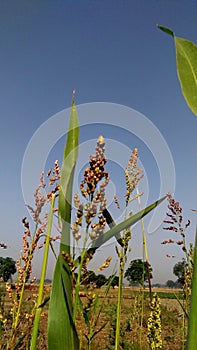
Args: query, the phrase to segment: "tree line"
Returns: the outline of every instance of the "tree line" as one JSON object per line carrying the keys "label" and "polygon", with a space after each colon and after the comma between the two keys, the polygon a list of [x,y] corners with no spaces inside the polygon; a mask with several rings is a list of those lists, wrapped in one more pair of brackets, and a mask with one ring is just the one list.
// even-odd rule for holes
{"label": "tree line", "polygon": [[[145,284],[148,280],[148,268],[149,270],[149,274],[150,278],[153,278],[151,265],[147,263],[141,259],[136,259],[131,261],[128,268],[125,273],[125,277],[129,283],[129,285],[142,285],[143,280]],[[83,285],[87,287],[93,286],[97,288],[101,288],[104,284],[111,283],[112,287],[118,286],[119,280],[119,276],[111,276],[107,278],[104,274],[95,274],[94,271],[89,270],[84,274]],[[5,257],[7,258],[0,257],[0,278],[5,282],[11,279],[16,272],[16,262],[10,257]],[[173,268],[173,272],[177,279],[176,281],[170,280],[166,281],[166,286],[170,288],[178,288],[184,286],[184,280],[185,270],[188,264],[183,260],[176,263]]]}

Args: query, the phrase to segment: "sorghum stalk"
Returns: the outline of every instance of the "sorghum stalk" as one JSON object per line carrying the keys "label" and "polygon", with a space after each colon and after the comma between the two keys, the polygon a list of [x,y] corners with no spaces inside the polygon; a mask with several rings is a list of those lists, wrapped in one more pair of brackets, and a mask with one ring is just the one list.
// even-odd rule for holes
{"label": "sorghum stalk", "polygon": [[31,245],[28,256],[28,259],[24,273],[24,274],[20,295],[19,303],[17,307],[16,315],[13,316],[13,320],[10,338],[10,341],[8,345],[8,348],[12,348],[14,344],[15,338],[15,331],[17,328],[19,321],[20,314],[22,305],[25,288],[25,283],[26,285],[28,273],[32,258],[34,241],[34,238],[36,234],[38,227],[38,222],[36,222],[36,226],[35,228],[33,237]]}
{"label": "sorghum stalk", "polygon": [[43,259],[41,275],[39,287],[39,291],[37,301],[37,305],[34,322],[32,333],[31,344],[30,350],[34,350],[36,349],[37,339],[39,327],[39,323],[42,309],[40,306],[43,300],[43,296],[44,284],[46,273],[48,257],[48,253],[50,244],[50,238],[52,226],[53,217],[53,213],[55,198],[56,194],[52,194],[50,210],[50,213],[48,223],[48,224],[45,247]]}
{"label": "sorghum stalk", "polygon": [[197,306],[196,302],[197,298],[197,228],[196,231],[196,239],[194,253],[194,268],[192,282],[192,290],[191,303],[189,319],[188,335],[187,348],[189,350],[195,350],[197,346],[196,330],[197,328]]}
{"label": "sorghum stalk", "polygon": [[115,343],[115,350],[118,350],[119,348],[120,327],[120,320],[121,310],[122,292],[122,286],[124,274],[124,264],[123,249],[122,247],[120,252],[119,250],[118,253],[120,260],[119,280],[118,291],[118,296],[117,309],[116,316],[117,314],[116,322],[116,326]]}
{"label": "sorghum stalk", "polygon": [[73,322],[75,322],[76,318],[78,304],[79,298],[79,292],[81,280],[82,269],[85,256],[87,252],[86,245],[88,238],[88,229],[86,229],[86,232],[83,245],[83,249],[82,250],[80,263],[78,272],[76,284],[75,289],[75,296],[73,308]]}
{"label": "sorghum stalk", "polygon": [[[142,217],[141,222],[142,233],[143,247],[143,262],[144,260],[146,261],[146,265],[148,277],[149,288],[150,298],[150,303],[152,299],[151,283],[150,278],[150,273],[148,259],[149,261],[148,256],[147,243],[145,229],[144,220]],[[145,290],[144,282],[145,270],[144,272],[145,267],[143,263],[143,271],[142,290],[142,296],[141,313],[140,330],[140,334],[139,338],[140,346],[142,345],[142,338],[143,324],[144,306],[144,288]],[[138,185],[136,185],[136,192],[138,196],[137,198],[138,202],[138,206],[140,210],[142,209],[141,206],[140,195],[138,187]]]}

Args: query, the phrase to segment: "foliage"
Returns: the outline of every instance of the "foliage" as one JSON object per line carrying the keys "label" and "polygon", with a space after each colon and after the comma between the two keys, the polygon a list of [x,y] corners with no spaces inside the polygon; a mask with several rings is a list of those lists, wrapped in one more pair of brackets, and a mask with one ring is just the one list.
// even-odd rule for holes
{"label": "foliage", "polygon": [[[125,273],[125,277],[126,277],[130,284],[130,285],[134,284],[138,284],[142,285],[144,280],[144,282],[148,282],[148,274],[147,263],[146,261],[142,261],[142,259],[136,259],[131,261],[129,266]],[[149,263],[150,278],[153,278],[152,273],[152,268],[150,264]]]}
{"label": "foliage", "polygon": [[[119,285],[119,277],[117,276],[115,276],[112,281],[111,285],[114,289],[114,287]],[[112,277],[111,275],[110,278]]]}
{"label": "foliage", "polygon": [[172,281],[174,280],[169,280],[166,282],[166,286],[169,288],[180,288],[181,286],[182,285],[177,282]]}
{"label": "foliage", "polygon": [[10,279],[12,275],[16,273],[16,262],[10,257],[5,257],[7,258],[0,257],[0,277],[2,277],[4,282],[6,282]]}
{"label": "foliage", "polygon": [[177,282],[182,286],[184,285],[185,279],[185,272],[187,265],[185,261],[186,260],[183,260],[178,262],[174,265],[173,270],[174,275],[178,277]]}

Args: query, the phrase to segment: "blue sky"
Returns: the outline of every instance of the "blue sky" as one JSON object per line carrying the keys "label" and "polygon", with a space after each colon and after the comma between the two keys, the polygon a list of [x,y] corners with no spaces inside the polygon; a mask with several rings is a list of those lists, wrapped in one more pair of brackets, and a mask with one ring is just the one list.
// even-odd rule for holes
{"label": "blue sky", "polygon": [[[52,116],[70,106],[72,88],[76,89],[76,105],[99,102],[119,104],[136,110],[141,113],[153,123],[164,137],[172,155],[175,166],[176,180],[175,198],[180,201],[184,211],[184,216],[192,221],[188,241],[193,241],[197,215],[189,209],[196,208],[196,151],[197,141],[196,136],[197,120],[186,104],[182,96],[176,72],[174,41],[155,27],[158,23],[173,29],[176,35],[196,42],[197,32],[196,18],[197,6],[196,1],[172,0],[132,0],[116,1],[112,0],[56,1],[13,1],[8,0],[0,3],[0,68],[1,72],[0,87],[0,109],[1,199],[0,203],[1,231],[1,241],[9,244],[9,249],[1,254],[17,257],[20,246],[23,228],[20,222],[22,216],[28,215],[23,198],[21,186],[21,170],[24,154],[29,141],[39,127]],[[122,135],[111,128],[89,126],[81,131],[81,142],[96,138],[101,129],[107,138],[113,139],[128,147],[138,147],[141,159],[146,171],[149,184],[148,204],[157,199],[159,195],[159,181],[153,156],[135,136],[130,139],[126,132]],[[176,260],[167,260],[164,254],[175,251],[176,259],[180,261],[182,254],[176,247],[168,248],[161,246],[160,242],[167,237],[161,226],[154,234],[148,235],[148,244],[150,248],[150,260],[153,266],[156,281],[165,281],[172,276],[171,269]],[[46,162],[50,165],[57,158],[61,160],[63,141],[59,140],[56,146],[51,152]],[[130,255],[131,259],[141,255],[141,236],[138,232],[133,239],[133,251]],[[92,116],[94,123],[99,123],[99,117]],[[117,172],[110,177],[117,183]],[[103,249],[102,258],[108,253]]]}

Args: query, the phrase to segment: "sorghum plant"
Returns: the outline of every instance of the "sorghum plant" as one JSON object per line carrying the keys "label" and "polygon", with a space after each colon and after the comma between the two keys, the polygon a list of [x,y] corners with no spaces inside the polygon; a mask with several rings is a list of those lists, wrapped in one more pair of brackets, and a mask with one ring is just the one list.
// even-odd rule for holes
{"label": "sorghum plant", "polygon": [[[49,182],[49,190],[47,194],[46,189],[46,184],[44,180],[44,172],[41,173],[40,179],[40,183],[37,187],[34,195],[35,207],[28,205],[27,206],[31,213],[33,221],[35,224],[35,228],[33,234],[31,234],[30,223],[25,216],[22,221],[24,227],[23,242],[23,249],[19,258],[16,263],[17,269],[17,278],[14,284],[14,290],[10,282],[6,283],[6,290],[8,293],[12,306],[10,312],[12,319],[11,333],[8,342],[8,349],[13,349],[17,341],[19,345],[24,344],[28,344],[29,340],[31,337],[31,331],[35,316],[36,310],[36,301],[37,295],[33,294],[31,300],[35,305],[31,311],[23,316],[22,309],[22,304],[24,301],[24,293],[27,282],[31,284],[35,282],[36,277],[31,277],[32,273],[32,264],[34,255],[37,249],[41,249],[46,242],[46,232],[48,221],[48,213],[47,209],[43,215],[42,212],[44,207],[50,203],[52,196],[57,196],[59,188],[58,182],[60,177],[60,169],[57,161],[55,161],[55,165],[53,171],[52,169],[48,172]],[[60,238],[60,234],[55,237],[50,237],[51,242]],[[28,326],[23,330],[24,316]],[[17,338],[20,333],[20,339]]]}
{"label": "sorghum plant", "polygon": [[[184,279],[183,287],[184,299],[183,303],[180,302],[183,310],[183,321],[182,328],[183,348],[184,350],[184,344],[186,337],[186,325],[188,324],[188,320],[190,311],[190,306],[192,286],[192,281],[194,261],[194,250],[191,242],[188,249],[187,247],[186,238],[186,231],[190,224],[190,219],[184,224],[183,222],[182,209],[179,203],[175,201],[171,194],[168,194],[167,197],[169,203],[168,206],[169,212],[167,212],[168,219],[163,221],[165,224],[169,224],[162,229],[173,232],[175,237],[179,235],[180,238],[174,238],[176,239],[169,238],[168,240],[164,240],[161,244],[172,244],[176,243],[179,247],[180,246],[185,256],[183,259],[184,273],[183,279]],[[167,257],[171,257],[168,254]],[[187,318],[184,318],[186,314]]]}
{"label": "sorghum plant", "polygon": [[167,197],[169,203],[168,206],[169,212],[167,212],[168,219],[163,222],[169,225],[162,228],[175,233],[175,235],[180,235],[180,238],[171,239],[171,238],[162,242],[162,244],[171,244],[175,243],[180,246],[182,250],[185,255],[184,274],[184,284],[183,288],[185,296],[186,302],[186,311],[189,312],[189,298],[191,294],[191,285],[193,270],[193,264],[194,252],[192,243],[191,242],[188,250],[186,240],[186,231],[190,224],[190,219],[184,224],[183,222],[182,209],[180,206],[179,202],[177,202],[172,198],[171,194],[168,194]]}
{"label": "sorghum plant", "polygon": [[[76,242],[82,237],[82,225],[84,221],[83,247],[80,255],[75,259],[75,248],[73,257],[70,250],[70,244],[71,208],[74,171],[78,153],[79,124],[75,105],[73,100],[62,166],[60,183],[58,212],[62,223],[62,234],[60,246],[60,250],[56,265],[53,282],[49,308],[48,346],[49,350],[75,349],[78,350],[80,345],[79,338],[76,330],[75,323],[77,313],[77,309],[80,304],[79,290],[84,262],[88,262],[93,256],[97,249],[114,236],[123,248],[123,240],[126,236],[122,237],[120,233],[129,228],[159,204],[165,197],[149,206],[144,210],[140,210],[137,214],[130,216],[124,221],[116,225],[106,207],[105,188],[109,180],[108,173],[103,169],[107,159],[104,154],[104,149],[105,143],[103,137],[99,137],[96,150],[96,155],[91,157],[89,167],[85,170],[84,179],[81,184],[82,195],[86,200],[85,205],[76,194],[74,200],[77,209],[75,222],[72,226],[72,232]],[[78,268],[78,275],[74,285],[72,281],[73,269]],[[106,222],[110,229],[106,231]],[[127,249],[127,242],[124,248]]]}
{"label": "sorghum plant", "polygon": [[[117,308],[116,321],[116,327],[115,346],[115,350],[119,349],[120,327],[121,304],[122,296],[122,285],[124,276],[125,264],[127,260],[127,254],[129,242],[131,238],[131,229],[127,227],[123,232],[118,241],[120,247],[116,246],[116,250],[119,260],[119,275],[118,298]],[[139,182],[143,176],[143,170],[138,167],[138,150],[135,148],[132,152],[125,171],[126,188],[127,190],[125,197],[125,205],[126,209],[125,220],[127,215],[132,217],[132,212],[128,213],[129,203],[133,200],[137,198],[141,195],[137,191],[137,186]]]}

